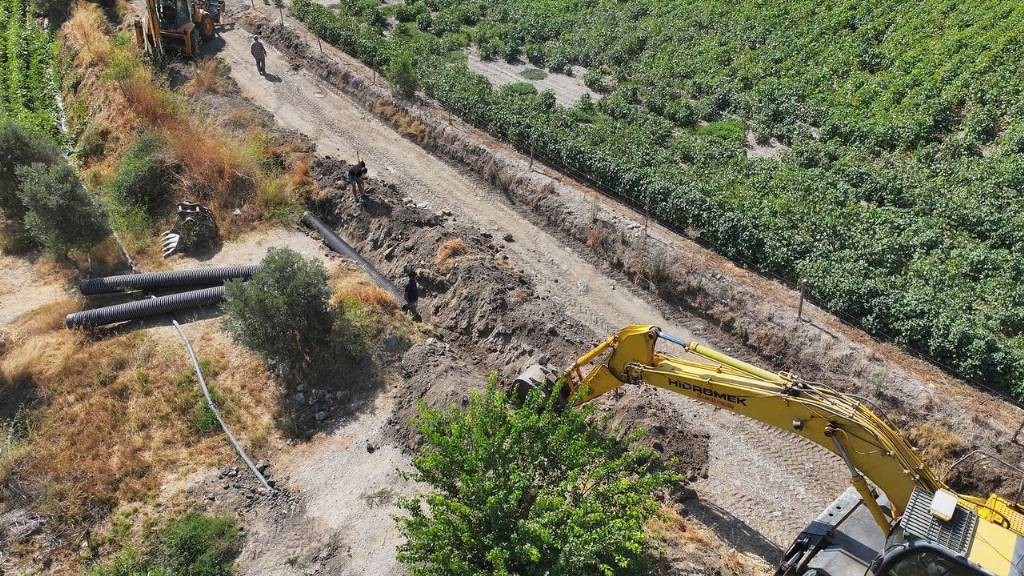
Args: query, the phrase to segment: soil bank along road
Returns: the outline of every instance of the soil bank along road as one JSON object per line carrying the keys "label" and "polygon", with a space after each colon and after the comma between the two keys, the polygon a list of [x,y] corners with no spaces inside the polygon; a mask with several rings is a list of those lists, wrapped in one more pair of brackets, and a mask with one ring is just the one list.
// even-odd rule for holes
{"label": "soil bank along road", "polygon": [[[394,182],[408,197],[435,210],[450,210],[459,222],[493,233],[496,238],[510,233],[515,240],[506,247],[513,264],[535,277],[540,295],[558,301],[570,315],[600,334],[611,334],[628,323],[652,323],[681,338],[692,339],[709,328],[693,318],[683,324],[670,321],[658,309],[610,277],[554,237],[526,219],[485,187],[489,185],[452,167],[401,136],[346,97],[302,69],[293,70],[278,51],[268,44],[267,77],[259,75],[247,48],[252,37],[239,27],[222,33],[226,45],[220,54],[231,66],[231,75],[247,98],[273,114],[280,126],[308,135],[317,145],[318,153],[354,161],[357,155],[367,162],[371,176]],[[709,475],[697,484],[697,492],[708,507],[704,517],[728,539],[730,531],[741,532],[752,529],[777,546],[786,547],[799,530],[844,489],[846,475],[840,463],[815,446],[725,412],[664,392],[663,401],[674,403],[711,434]],[[302,26],[288,18],[288,26]]]}

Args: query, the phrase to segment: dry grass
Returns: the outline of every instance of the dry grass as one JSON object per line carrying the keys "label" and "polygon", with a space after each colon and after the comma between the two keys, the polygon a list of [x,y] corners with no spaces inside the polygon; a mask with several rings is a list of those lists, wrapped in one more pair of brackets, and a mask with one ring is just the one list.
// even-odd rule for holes
{"label": "dry grass", "polygon": [[[8,382],[22,399],[44,399],[31,418],[33,433],[0,464],[0,493],[5,501],[50,516],[47,532],[67,544],[82,529],[103,521],[118,505],[150,499],[167,479],[231,460],[234,454],[220,435],[199,433],[195,418],[200,395],[180,344],[172,337],[155,339],[150,333],[131,333],[94,341],[81,332],[65,330],[58,321],[73,304],[69,300],[42,307],[21,327],[26,335],[8,349],[0,361],[0,382]],[[257,457],[279,442],[273,427],[277,391],[257,358],[232,344],[211,322],[186,328],[201,356],[222,359],[208,364],[207,376],[224,401],[223,412]]]}
{"label": "dry grass", "polygon": [[466,250],[464,241],[458,237],[446,240],[440,247],[435,258],[435,263],[441,270],[446,272],[451,270],[456,262],[452,258],[465,254]]}
{"label": "dry grass", "polygon": [[585,242],[587,246],[593,249],[605,249],[609,238],[609,231],[607,226],[604,222],[600,221],[591,226],[588,232]]}
{"label": "dry grass", "polygon": [[193,96],[204,92],[219,93],[224,91],[226,84],[223,79],[227,73],[227,66],[220,58],[207,58],[194,66],[193,75],[191,79],[186,85],[182,87],[182,91],[186,96]]}
{"label": "dry grass", "polygon": [[66,37],[78,51],[78,62],[82,65],[88,67],[107,64],[111,61],[112,47],[109,36],[109,26],[99,6],[95,4],[79,4],[75,9],[71,19],[66,23],[62,30]]}
{"label": "dry grass", "polygon": [[74,297],[59,300],[43,305],[24,317],[12,327],[19,340],[31,337],[63,328],[65,317],[69,314],[81,310],[83,302],[80,298]]}
{"label": "dry grass", "polygon": [[950,430],[954,429],[950,426],[932,422],[925,422],[911,427],[908,436],[912,444],[917,447],[918,455],[935,470],[944,470],[952,460],[964,454],[967,448],[959,437]]}
{"label": "dry grass", "polygon": [[335,303],[342,300],[353,300],[361,303],[372,309],[388,314],[392,314],[399,309],[399,304],[390,293],[374,284],[370,278],[360,273],[340,273],[335,283],[334,298]]}
{"label": "dry grass", "polygon": [[702,568],[701,572],[714,573],[723,576],[760,576],[769,574],[773,567],[760,558],[749,554],[740,553],[707,527],[690,517],[683,517],[671,510],[662,510],[663,518],[651,521],[647,531],[664,542],[666,560],[680,560],[690,566],[695,565]]}

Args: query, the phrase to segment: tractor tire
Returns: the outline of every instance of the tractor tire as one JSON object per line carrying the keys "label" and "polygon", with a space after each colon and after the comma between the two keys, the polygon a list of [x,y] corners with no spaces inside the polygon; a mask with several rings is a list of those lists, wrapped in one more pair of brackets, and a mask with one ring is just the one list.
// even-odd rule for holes
{"label": "tractor tire", "polygon": [[208,13],[204,13],[202,16],[198,27],[201,35],[204,42],[210,41],[215,36],[215,23],[213,18]]}
{"label": "tractor tire", "polygon": [[199,49],[201,40],[200,35],[198,28],[193,27],[190,34],[190,52],[188,55],[189,57],[194,59],[198,58]]}

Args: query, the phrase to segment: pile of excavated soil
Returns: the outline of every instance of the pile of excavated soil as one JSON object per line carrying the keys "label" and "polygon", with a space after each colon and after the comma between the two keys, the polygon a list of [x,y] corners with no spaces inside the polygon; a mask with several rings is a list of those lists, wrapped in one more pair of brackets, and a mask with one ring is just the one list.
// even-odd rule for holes
{"label": "pile of excavated soil", "polygon": [[688,418],[675,405],[665,403],[658,398],[657,391],[650,386],[627,384],[615,391],[595,400],[603,421],[603,428],[621,438],[639,429],[645,433],[638,444],[651,448],[674,469],[690,481],[707,476],[709,433],[693,429]]}
{"label": "pile of excavated soil", "polygon": [[422,445],[422,438],[411,425],[412,421],[419,413],[419,402],[432,409],[441,409],[454,405],[464,406],[470,389],[483,388],[485,377],[462,362],[448,344],[430,338],[415,345],[406,352],[401,363],[401,375],[404,382],[403,386],[394,392],[393,411],[387,422],[389,434],[405,452],[413,453]]}
{"label": "pile of excavated soil", "polygon": [[[340,229],[340,234],[399,286],[408,268],[417,269],[421,285],[420,313],[433,324],[436,336],[409,349],[401,363],[404,386],[398,391],[389,427],[397,444],[410,451],[419,446],[419,437],[410,425],[420,400],[433,408],[464,402],[470,389],[482,387],[488,372],[497,371],[504,382],[511,379],[530,363],[549,364],[556,368],[567,366],[602,338],[567,314],[557,303],[537,297],[532,277],[514,267],[504,255],[501,242],[515,242],[514,238],[495,239],[487,232],[452,222],[444,212],[435,213],[411,203],[395,186],[369,178],[364,202],[357,206],[348,191],[337,186],[349,166],[343,161],[328,157],[316,160],[310,169],[325,193],[316,208],[325,220]],[[630,385],[599,400],[598,409],[607,416],[606,426],[622,436],[640,427],[647,431],[641,443],[654,449],[689,479],[706,474],[709,435],[693,428],[692,423],[676,410],[660,405],[653,389]]]}

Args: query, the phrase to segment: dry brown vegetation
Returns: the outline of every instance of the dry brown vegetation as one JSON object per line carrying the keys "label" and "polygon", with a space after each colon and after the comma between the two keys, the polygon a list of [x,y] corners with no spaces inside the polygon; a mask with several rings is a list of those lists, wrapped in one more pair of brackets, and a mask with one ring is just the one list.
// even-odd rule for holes
{"label": "dry brown vegetation", "polygon": [[207,58],[194,65],[193,77],[182,89],[182,93],[188,96],[192,96],[204,92],[209,92],[218,93],[223,92],[225,83],[223,79],[227,74],[227,65],[222,60],[214,58]]}
{"label": "dry brown vegetation", "polygon": [[[235,456],[220,434],[205,432],[197,425],[203,403],[192,371],[174,334],[168,330],[123,334],[95,340],[82,332],[63,329],[63,315],[81,305],[73,299],[43,305],[11,330],[19,335],[0,357],[0,395],[28,409],[31,434],[15,443],[15,447],[0,460],[0,497],[6,507],[24,507],[47,518],[46,532],[57,550],[38,550],[42,554],[64,554],[66,545],[77,545],[84,531],[107,518],[119,505],[144,501],[155,495],[164,481],[210,465],[231,461]],[[222,401],[222,411],[256,457],[275,447],[274,421],[277,391],[257,358],[234,345],[210,321],[186,327],[201,355],[210,384]]]}
{"label": "dry brown vegetation", "polygon": [[689,565],[686,572],[701,573],[713,569],[714,573],[724,576],[761,576],[772,572],[772,567],[759,557],[739,552],[708,528],[692,518],[681,516],[672,510],[662,510],[662,518],[649,522],[648,531],[668,545],[664,552],[665,557],[674,561],[673,565],[677,566],[681,562]]}
{"label": "dry brown vegetation", "polygon": [[438,250],[435,260],[435,264],[444,272],[450,271],[455,264],[453,258],[465,254],[466,250],[464,241],[459,236],[445,241]]}
{"label": "dry brown vegetation", "polygon": [[952,431],[950,426],[932,422],[925,422],[911,426],[908,435],[909,439],[917,449],[919,455],[935,471],[945,470],[953,460],[963,455],[967,449],[962,440]]}
{"label": "dry brown vegetation", "polygon": [[374,284],[370,278],[360,273],[345,272],[337,275],[334,281],[334,303],[344,300],[356,301],[371,309],[390,315],[399,309],[399,304],[391,294]]}

